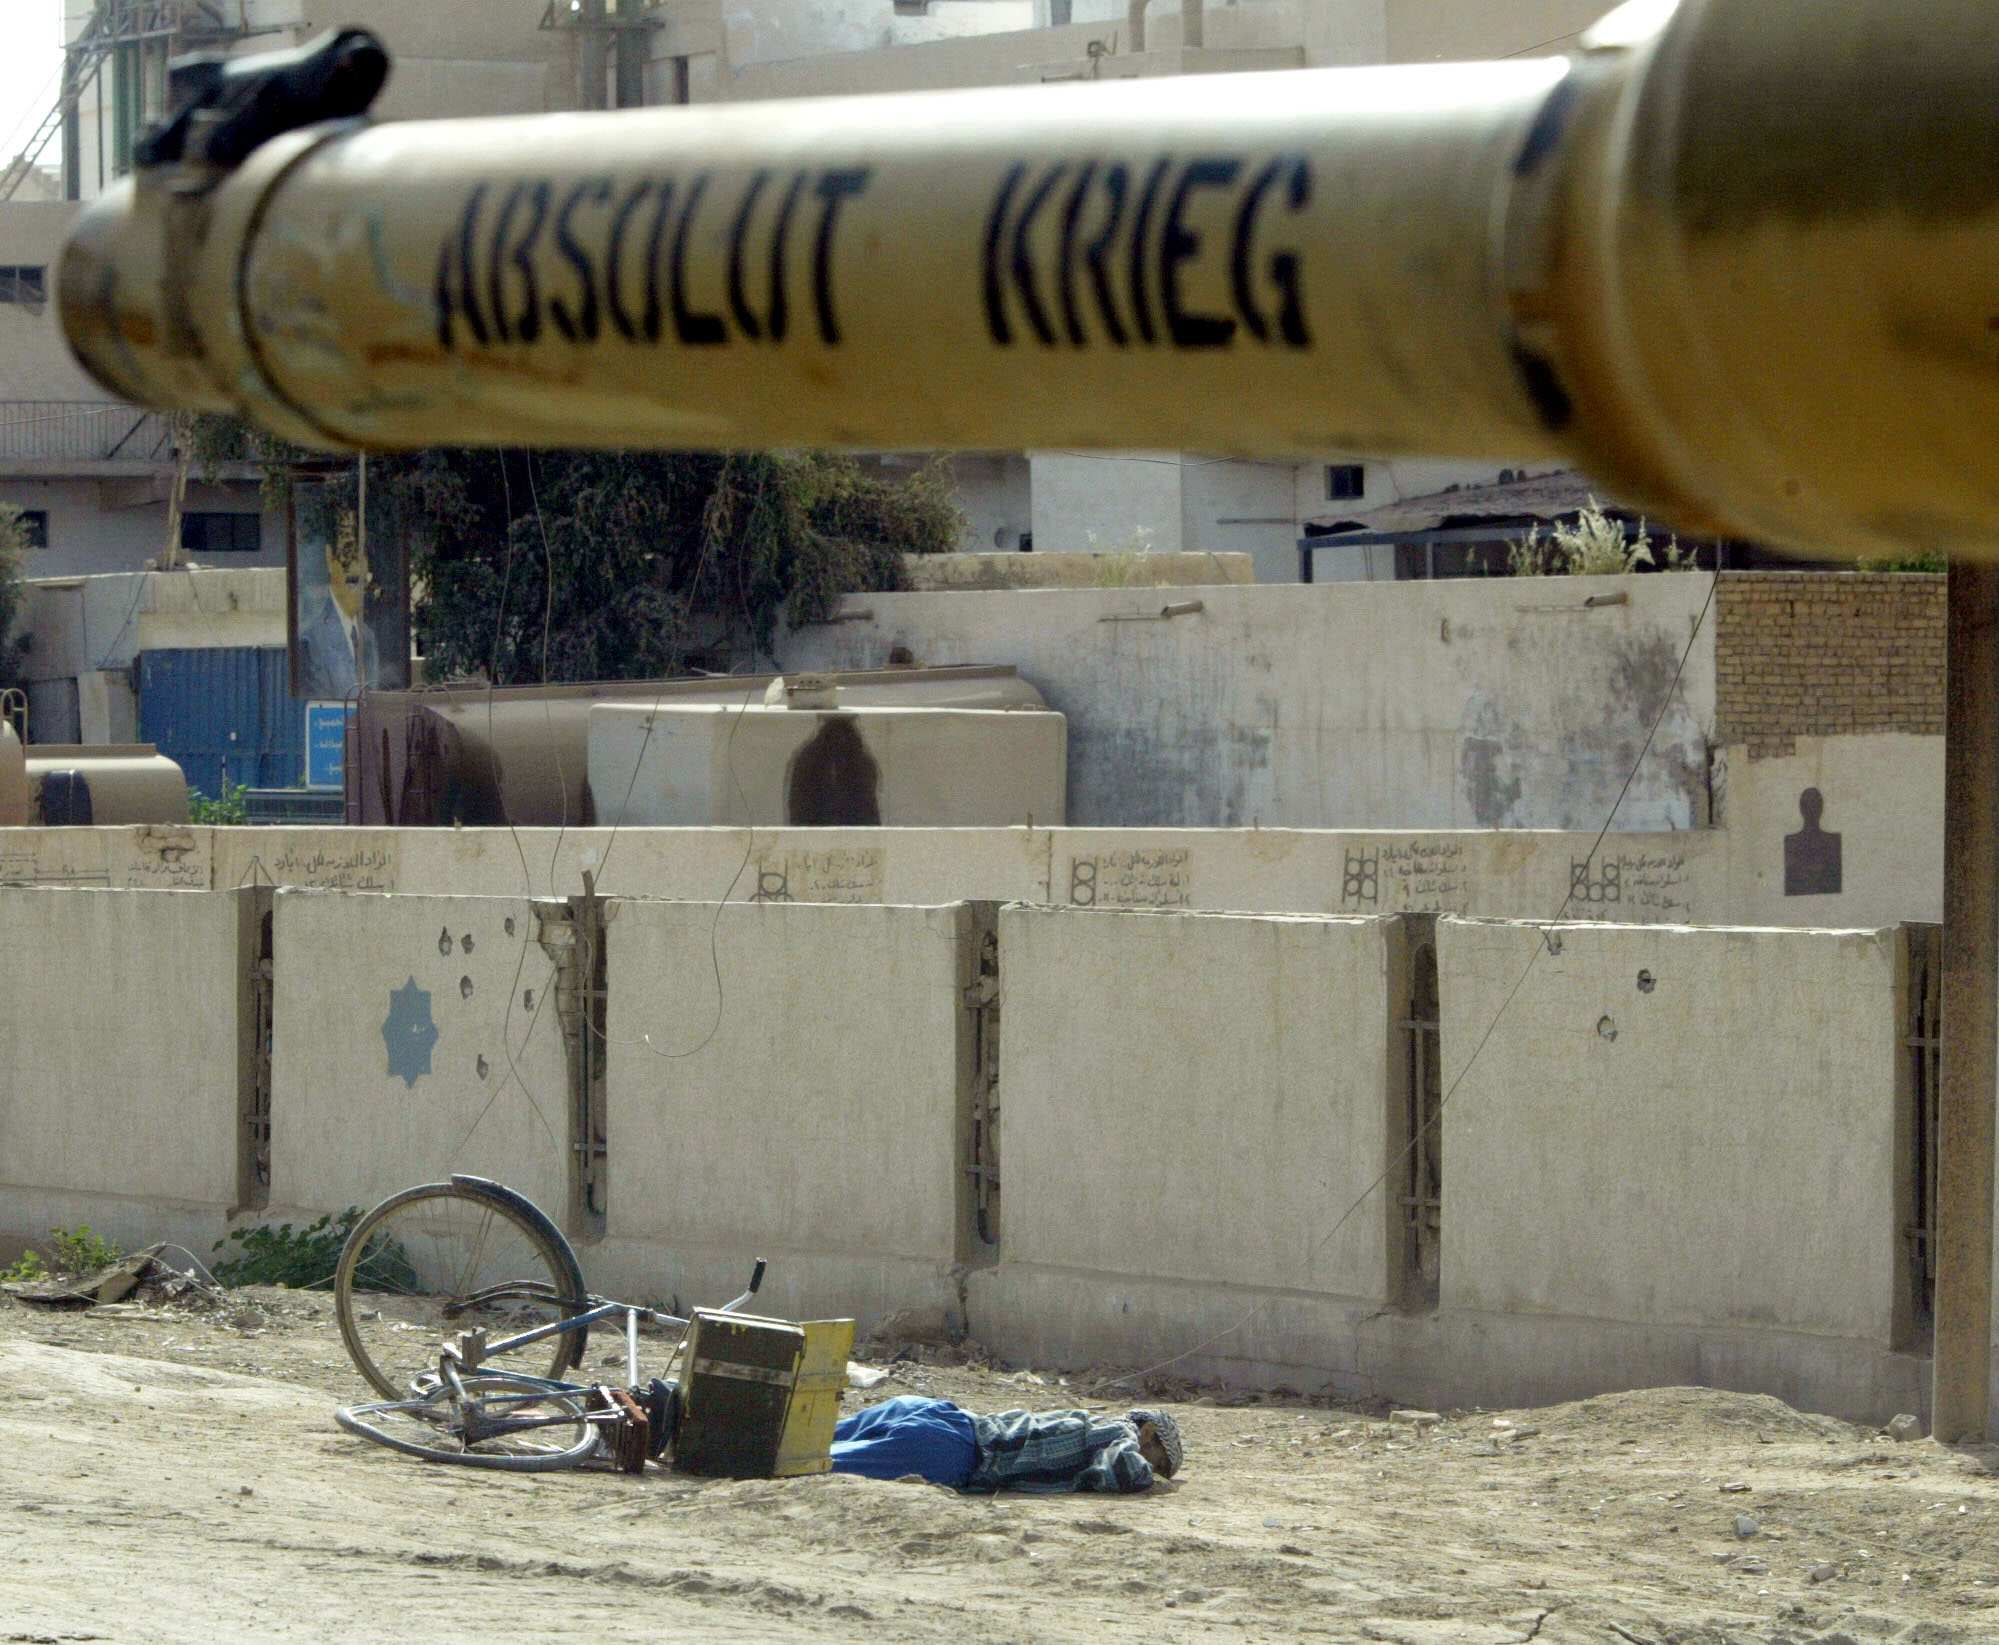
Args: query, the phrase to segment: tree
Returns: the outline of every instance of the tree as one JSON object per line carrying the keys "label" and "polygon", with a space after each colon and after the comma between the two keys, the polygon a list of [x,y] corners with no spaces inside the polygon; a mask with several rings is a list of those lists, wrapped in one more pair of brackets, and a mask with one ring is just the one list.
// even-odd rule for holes
{"label": "tree", "polygon": [[[781,619],[795,627],[824,618],[844,593],[904,587],[904,555],[953,550],[965,528],[943,468],[934,465],[905,480],[883,479],[849,458],[819,455],[439,449],[369,459],[368,532],[375,541],[399,534],[409,547],[416,637],[433,679],[487,676],[499,684],[643,677],[728,668],[770,656]],[[299,488],[300,534],[331,540],[357,511],[357,485],[352,473]],[[263,462],[279,487],[298,453],[226,423],[195,434],[204,461],[246,457]]]}
{"label": "tree", "polygon": [[21,573],[29,542],[22,510],[15,505],[0,503],[0,689],[16,684],[18,679],[18,659],[31,648],[31,638],[27,633],[14,634],[13,630],[21,610],[25,593]]}

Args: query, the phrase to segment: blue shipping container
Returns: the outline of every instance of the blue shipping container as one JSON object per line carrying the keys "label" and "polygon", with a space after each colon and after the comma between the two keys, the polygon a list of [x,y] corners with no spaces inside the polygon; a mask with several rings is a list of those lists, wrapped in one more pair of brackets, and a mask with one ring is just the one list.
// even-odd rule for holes
{"label": "blue shipping container", "polygon": [[220,795],[225,772],[229,783],[262,789],[299,786],[304,776],[304,705],[289,696],[286,652],[281,648],[156,649],[139,654],[139,735],[181,766],[189,785],[211,798]]}

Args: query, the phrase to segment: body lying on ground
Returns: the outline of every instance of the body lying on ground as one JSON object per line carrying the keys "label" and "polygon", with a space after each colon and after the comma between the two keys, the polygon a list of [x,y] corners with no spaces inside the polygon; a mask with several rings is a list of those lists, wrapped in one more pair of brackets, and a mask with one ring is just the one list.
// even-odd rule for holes
{"label": "body lying on ground", "polygon": [[1139,1492],[1178,1472],[1185,1452],[1176,1422],[1163,1411],[1136,1408],[1121,1416],[1066,1410],[1035,1412],[1016,1410],[986,1416],[967,1412],[947,1400],[902,1395],[839,1420],[832,1451],[832,1469],[881,1479],[918,1478],[968,1492],[997,1490]]}

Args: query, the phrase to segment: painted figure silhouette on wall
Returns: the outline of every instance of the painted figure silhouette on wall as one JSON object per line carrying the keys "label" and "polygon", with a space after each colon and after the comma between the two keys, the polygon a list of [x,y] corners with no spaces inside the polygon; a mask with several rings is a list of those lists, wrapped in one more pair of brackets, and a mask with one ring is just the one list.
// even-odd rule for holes
{"label": "painted figure silhouette on wall", "polygon": [[1842,893],[1842,835],[1820,828],[1825,803],[1820,791],[1814,787],[1803,790],[1798,801],[1804,827],[1785,837],[1785,896],[1831,895]]}

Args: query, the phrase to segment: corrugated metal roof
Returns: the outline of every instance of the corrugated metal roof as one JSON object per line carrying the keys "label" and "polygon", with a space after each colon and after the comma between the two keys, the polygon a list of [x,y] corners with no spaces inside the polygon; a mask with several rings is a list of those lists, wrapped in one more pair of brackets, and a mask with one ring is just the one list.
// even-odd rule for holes
{"label": "corrugated metal roof", "polygon": [[1489,521],[1506,524],[1548,521],[1578,512],[1594,498],[1615,513],[1619,508],[1600,486],[1578,471],[1566,470],[1500,484],[1461,486],[1349,514],[1327,513],[1307,523],[1309,533],[1336,529],[1383,533],[1420,531],[1475,526]]}

